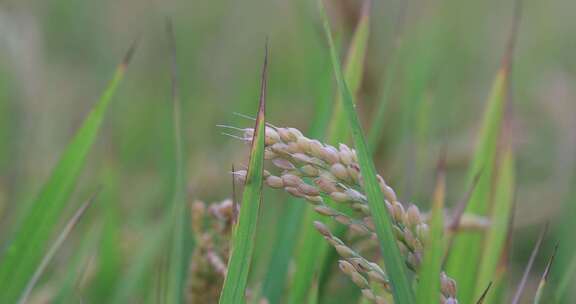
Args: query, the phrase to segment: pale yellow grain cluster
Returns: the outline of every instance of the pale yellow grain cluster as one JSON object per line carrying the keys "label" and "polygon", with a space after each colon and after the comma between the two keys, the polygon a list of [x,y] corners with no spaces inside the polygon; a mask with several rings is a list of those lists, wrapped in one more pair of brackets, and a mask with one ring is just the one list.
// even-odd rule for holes
{"label": "pale yellow grain cluster", "polygon": [[[337,148],[306,137],[298,129],[267,126],[265,133],[265,158],[270,161],[279,173],[264,172],[265,184],[271,188],[282,189],[291,195],[304,199],[312,205],[315,211],[348,227],[356,233],[363,234],[376,241],[375,229],[366,196],[363,190],[363,181],[355,150],[344,144],[339,144]],[[421,265],[423,254],[423,246],[429,233],[425,215],[421,214],[417,206],[411,205],[406,208],[398,199],[396,194],[380,175],[376,175],[386,203],[390,215],[398,245],[405,259],[406,265],[416,273]],[[377,264],[367,261],[340,240],[331,234],[326,227],[317,222],[316,227],[344,259],[340,261],[340,267],[361,289],[365,297],[376,303],[383,303],[384,299],[376,294],[360,277],[366,276],[372,281],[378,273],[377,281],[387,287],[386,275]],[[442,303],[456,304],[456,283],[442,273],[442,282],[441,299]],[[332,202],[346,205],[356,212],[353,217],[331,207]],[[247,141],[252,137],[253,129],[245,129],[243,138]],[[239,171],[234,174],[241,183],[245,177],[246,171]]]}

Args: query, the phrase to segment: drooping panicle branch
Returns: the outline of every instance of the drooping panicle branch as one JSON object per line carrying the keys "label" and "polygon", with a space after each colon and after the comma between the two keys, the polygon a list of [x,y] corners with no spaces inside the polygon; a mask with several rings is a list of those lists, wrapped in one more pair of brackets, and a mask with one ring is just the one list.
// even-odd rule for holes
{"label": "drooping panicle branch", "polygon": [[[272,163],[278,173],[264,172],[265,184],[271,188],[282,189],[293,196],[302,198],[311,204],[316,212],[349,227],[354,232],[376,239],[375,228],[363,187],[363,181],[355,149],[340,143],[337,148],[306,137],[298,129],[267,126],[265,130],[265,159]],[[391,216],[396,239],[407,266],[417,273],[423,258],[423,245],[429,233],[426,218],[414,204],[406,207],[399,201],[395,192],[380,175],[376,176],[385,199],[386,206]],[[377,264],[364,268],[355,267],[356,273],[347,264],[356,265],[362,257],[329,232],[326,227],[316,226],[329,243],[335,248],[344,260],[339,263],[343,271],[356,282],[363,282],[358,276],[367,275],[371,272],[379,274],[382,282],[387,282],[386,277],[381,268],[374,268]],[[455,282],[443,273],[442,280],[442,303],[457,303]],[[352,216],[345,214],[332,207],[333,203],[346,205],[356,212]],[[374,302],[379,303],[378,296],[371,290],[360,284],[365,296]],[[247,142],[253,137],[253,129],[248,128],[239,130],[243,133],[240,137]],[[242,181],[246,178],[246,171],[235,171],[234,177]]]}

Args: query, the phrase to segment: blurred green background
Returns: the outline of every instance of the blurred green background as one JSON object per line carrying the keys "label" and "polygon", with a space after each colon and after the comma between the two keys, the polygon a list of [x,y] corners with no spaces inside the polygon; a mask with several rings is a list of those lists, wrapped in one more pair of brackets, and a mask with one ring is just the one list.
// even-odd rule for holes
{"label": "blurred green background", "polygon": [[[108,115],[65,218],[100,185],[103,193],[60,251],[35,291],[35,301],[78,302],[65,294],[74,295],[88,303],[102,303],[142,261],[142,251],[162,257],[162,241],[151,240],[154,231],[167,212],[172,188],[172,104],[170,98],[170,49],[164,26],[166,16],[173,20],[176,37],[187,167],[188,200],[220,201],[232,195],[230,165],[246,163],[247,148],[239,141],[222,135],[217,123],[249,128],[253,123],[232,113],[255,114],[257,104],[260,68],[266,36],[270,39],[271,53],[267,115],[272,124],[308,129],[314,122],[317,100],[333,99],[331,71],[315,1],[175,1],[143,1],[5,0],[0,3],[0,232],[2,242],[17,226],[20,215],[38,191],[77,127],[96,101],[131,42],[139,37],[138,49]],[[376,157],[380,172],[396,190],[402,201],[416,203],[427,208],[434,183],[434,165],[444,145],[448,156],[448,204],[454,204],[466,191],[463,177],[472,153],[485,101],[502,56],[513,13],[513,1],[389,0],[375,1],[371,13],[371,31],[358,109],[367,128],[383,93],[382,87],[398,36],[404,43],[397,56],[398,68],[393,73],[382,136]],[[514,279],[521,275],[540,227],[546,222],[552,223],[552,230],[537,261],[535,273],[540,274],[557,236],[576,227],[574,223],[560,219],[574,217],[576,146],[576,2],[569,0],[538,1],[525,0],[512,71],[515,152],[517,156],[517,193],[512,254]],[[260,282],[268,264],[277,225],[283,213],[286,194],[267,191],[263,206],[252,282]],[[344,51],[359,15],[361,2],[356,0],[329,0],[331,19]],[[133,302],[153,302],[154,267],[145,270]],[[397,20],[405,4],[405,19],[399,32]],[[560,247],[573,247],[573,237],[560,242]],[[568,265],[569,257],[560,256],[557,265]]]}

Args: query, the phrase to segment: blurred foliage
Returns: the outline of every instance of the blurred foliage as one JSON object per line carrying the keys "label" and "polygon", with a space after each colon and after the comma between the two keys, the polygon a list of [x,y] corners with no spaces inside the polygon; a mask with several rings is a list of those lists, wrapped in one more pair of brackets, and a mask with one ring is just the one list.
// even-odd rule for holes
{"label": "blurred foliage", "polygon": [[[234,115],[233,111],[255,116],[262,48],[266,35],[270,37],[271,49],[267,112],[268,122],[306,129],[313,125],[317,103],[326,96],[327,51],[314,1],[186,1],[182,0],[140,1],[5,0],[0,3],[0,225],[2,249],[55,164],[60,154],[92,106],[130,42],[140,36],[140,45],[112,106],[71,201],[80,202],[100,184],[104,190],[52,262],[32,295],[35,300],[59,296],[65,304],[80,298],[93,304],[130,290],[133,302],[154,303],[160,287],[156,274],[163,273],[162,258],[169,243],[166,235],[173,183],[172,104],[170,94],[170,54],[164,24],[165,16],[172,17],[177,44],[186,157],[187,197],[216,202],[232,196],[230,165],[247,164],[248,149],[242,143],[220,134],[217,123],[246,127],[254,123]],[[366,127],[381,98],[384,75],[393,77],[379,142],[374,154],[378,171],[395,187],[401,200],[421,204],[428,210],[434,186],[434,164],[443,145],[447,150],[446,204],[449,208],[466,192],[466,174],[480,125],[482,109],[504,48],[512,13],[512,1],[471,1],[444,0],[407,1],[401,53],[395,55],[397,73],[386,73],[394,45],[394,28],[403,0],[373,2],[370,37],[357,109]],[[545,241],[528,284],[536,286],[557,238],[560,242],[558,257],[551,269],[550,287],[563,278],[561,271],[573,261],[574,247],[562,237],[576,228],[573,219],[576,201],[573,173],[576,167],[576,88],[576,66],[574,36],[576,2],[569,0],[525,1],[511,75],[516,194],[513,245],[509,255],[511,280],[519,279],[542,222],[552,222],[552,237]],[[258,230],[251,285],[258,286],[266,275],[278,223],[282,223],[285,195],[265,191]],[[361,0],[332,0],[329,15],[343,47],[349,44],[360,11]],[[346,295],[347,278],[337,277],[319,291]],[[574,290],[567,288],[564,303],[575,302]],[[66,209],[60,228],[75,209]]]}

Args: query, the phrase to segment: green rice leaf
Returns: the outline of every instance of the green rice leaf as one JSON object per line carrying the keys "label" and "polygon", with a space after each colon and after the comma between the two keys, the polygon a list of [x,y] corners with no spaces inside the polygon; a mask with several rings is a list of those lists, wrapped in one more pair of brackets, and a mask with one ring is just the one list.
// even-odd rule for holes
{"label": "green rice leaf", "polygon": [[[552,293],[555,301],[558,303],[572,303],[576,300],[576,296],[570,289],[571,286],[576,286],[576,243],[569,241],[573,236],[574,231],[576,227],[574,220],[576,216],[576,190],[574,187],[566,194],[561,211],[561,215],[555,224],[555,235],[556,241],[561,243],[556,256],[555,269],[551,274],[550,280],[555,289]],[[571,176],[568,180],[571,185],[576,185],[576,166]]]}
{"label": "green rice leaf", "polygon": [[370,209],[373,216],[375,226],[386,269],[390,279],[395,302],[399,304],[410,303],[415,303],[414,295],[407,275],[407,271],[404,260],[400,254],[393,231],[390,218],[385,206],[382,192],[377,181],[375,168],[369,152],[354,104],[354,99],[349,89],[341,69],[337,52],[334,45],[329,23],[325,11],[322,0],[319,0],[320,7],[325,31],[328,41],[333,66],[338,88],[342,99],[343,109],[347,116],[358,157],[361,172],[364,179],[365,189],[367,196]]}
{"label": "green rice leaf", "polygon": [[321,270],[322,262],[328,251],[329,247],[322,239],[320,235],[307,226],[314,226],[309,224],[323,217],[309,208],[305,213],[303,224],[307,225],[302,229],[301,238],[301,242],[299,246],[299,250],[296,254],[295,261],[296,271],[293,278],[287,303],[296,304],[305,302],[309,291],[315,278],[317,279],[318,274]]}
{"label": "green rice leaf", "polygon": [[[285,211],[279,224],[278,238],[274,246],[274,251],[270,260],[266,278],[263,283],[263,293],[270,303],[279,303],[288,279],[288,267],[295,254],[296,276],[300,278],[309,274],[302,269],[311,269],[307,267],[299,267],[306,264],[305,258],[312,262],[315,261],[314,254],[315,250],[308,250],[304,248],[314,248],[321,243],[321,239],[310,224],[315,220],[319,220],[319,215],[310,208],[298,198],[291,197],[285,204]],[[312,125],[309,132],[312,138],[322,138],[329,121],[329,110],[332,104],[331,91],[331,72],[327,69],[322,69],[318,74],[320,90],[315,105],[315,113]],[[300,289],[302,294],[306,292],[306,286],[290,288],[291,294],[296,294],[295,290]],[[328,67],[328,62],[321,65]],[[309,240],[304,242],[298,242],[301,240]],[[296,252],[295,248],[302,248]]]}
{"label": "green rice leaf", "polygon": [[[119,191],[122,186],[120,175],[120,170],[114,166],[108,165],[103,165],[101,183],[106,186],[99,195],[99,207],[100,213],[97,218],[102,219],[102,223],[100,228],[101,234],[97,242],[95,239],[93,247],[97,245],[98,266],[95,275],[91,280],[86,296],[97,302],[103,303],[108,302],[116,287],[122,267],[121,228],[121,221],[120,208],[118,208],[119,198]],[[80,269],[80,266],[76,267],[71,262],[70,269]],[[61,297],[65,297],[65,292],[61,292]],[[65,285],[62,289],[69,289]]]}
{"label": "green rice leaf", "polygon": [[307,303],[310,304],[316,304],[320,303],[319,300],[319,285],[317,280],[314,280],[309,294]]}
{"label": "green rice leaf", "polygon": [[173,126],[173,146],[174,153],[172,170],[174,177],[172,187],[172,212],[173,220],[172,243],[168,263],[166,303],[181,303],[186,279],[187,265],[190,250],[186,245],[186,241],[188,233],[188,212],[186,212],[186,201],[185,197],[186,179],[184,170],[186,162],[184,156],[184,138],[182,132],[182,120],[181,109],[182,105],[179,93],[175,35],[173,29],[172,23],[169,19],[166,24],[167,34],[169,38],[171,55],[171,75],[173,114],[172,120]]}
{"label": "green rice leaf", "polygon": [[557,301],[563,299],[571,283],[576,277],[576,255],[574,255],[568,265],[566,269],[560,279],[554,295]]}
{"label": "green rice leaf", "polygon": [[29,296],[32,290],[44,272],[46,268],[56,254],[59,249],[64,242],[68,237],[76,225],[96,198],[97,192],[89,200],[82,204],[78,210],[74,214],[71,219],[67,222],[65,226],[56,239],[46,254],[43,258],[39,266],[34,273],[33,277],[31,279],[28,283],[25,290],[17,303],[26,303]]}
{"label": "green rice leaf", "polygon": [[403,29],[407,3],[402,1],[402,6],[399,14],[393,39],[394,39],[389,61],[385,72],[381,95],[372,119],[370,129],[368,135],[368,144],[373,154],[375,152],[379,142],[382,137],[384,124],[385,114],[390,102],[392,87],[397,72],[400,64],[400,60],[399,55],[402,51],[403,43]]}
{"label": "green rice leaf", "polygon": [[302,202],[295,198],[290,198],[286,203],[286,209],[279,227],[280,229],[278,238],[274,245],[274,250],[268,266],[267,275],[263,285],[263,294],[270,303],[278,303],[282,297],[288,275],[289,264],[293,256],[294,250],[298,246],[297,236],[301,230],[303,221],[302,218],[307,206]]}
{"label": "green rice leaf", "polygon": [[498,259],[498,264],[494,272],[493,278],[490,282],[491,288],[489,293],[485,291],[484,300],[487,303],[499,303],[505,300],[508,294],[508,290],[510,289],[510,279],[512,276],[510,272],[510,249],[512,245],[512,238],[514,223],[514,209],[516,205],[515,202],[511,208],[510,215],[507,221],[506,235],[504,241],[503,247],[501,248],[500,255]]}
{"label": "green rice leaf", "polygon": [[245,303],[245,294],[254,247],[256,230],[262,196],[264,152],[265,124],[265,104],[267,84],[266,76],[267,72],[268,56],[268,48],[266,44],[266,53],[263,65],[261,83],[260,102],[250,154],[250,160],[242,199],[242,203],[237,224],[234,229],[232,240],[230,258],[228,265],[228,269],[221,295],[219,303],[224,304],[230,304]]}
{"label": "green rice leaf", "polygon": [[[478,179],[477,184],[470,198],[466,213],[485,215],[489,213],[490,192],[492,192],[494,165],[496,159],[497,143],[502,123],[508,84],[508,67],[502,67],[496,76],[488,102],[478,142],[472,162],[469,169],[469,184],[472,184],[475,175],[482,171]],[[465,232],[455,237],[447,267],[447,272],[458,282],[460,300],[464,302],[470,302],[475,296],[476,279],[479,269],[483,236],[480,232]],[[484,286],[488,283],[484,282]]]}
{"label": "green rice leaf", "polygon": [[[344,77],[350,89],[351,93],[355,96],[358,94],[362,81],[364,70],[364,64],[369,35],[371,0],[366,0],[362,9],[362,13],[352,38],[345,61]],[[336,144],[346,142],[349,138],[349,124],[347,120],[345,111],[341,101],[341,96],[337,95],[332,115],[327,139],[330,144]]]}
{"label": "green rice leaf", "polygon": [[123,62],[118,66],[114,75],[96,106],[85,119],[82,125],[64,152],[30,209],[24,217],[19,227],[10,239],[2,257],[0,257],[0,285],[2,289],[0,296],[0,303],[14,303],[22,293],[26,285],[39,265],[51,238],[57,229],[70,196],[84,165],[86,157],[95,140],[107,109],[121,81],[124,77],[128,63],[134,51],[134,44],[127,53]]}
{"label": "green rice leaf", "polygon": [[[474,175],[481,171],[477,184],[470,198],[466,213],[484,215],[488,214],[490,195],[493,183],[492,178],[496,153],[496,145],[501,123],[504,104],[506,72],[502,70],[497,75],[485,115],[479,143],[469,171],[470,184]],[[474,297],[475,282],[481,255],[480,255],[483,238],[482,234],[478,232],[465,232],[455,237],[447,267],[447,271],[458,283],[460,300],[464,302],[470,302]]]}
{"label": "green rice leaf", "polygon": [[[482,171],[475,189],[465,212],[484,216],[490,214],[490,203],[494,188],[494,173],[496,168],[497,150],[497,144],[503,123],[508,94],[510,69],[520,13],[518,2],[516,8],[508,40],[508,45],[499,70],[495,78],[484,115],[483,122],[475,152],[468,174],[470,183],[478,172]],[[479,296],[476,282],[480,271],[482,247],[484,239],[484,234],[477,232],[467,232],[455,237],[447,268],[448,272],[458,283],[460,300],[464,303],[468,303]],[[501,226],[495,234],[500,235],[501,231]],[[485,286],[488,282],[484,281],[479,286]],[[499,252],[493,251],[493,255],[499,255]],[[488,268],[487,273],[492,272]],[[492,261],[488,262],[493,265]]]}
{"label": "green rice leaf", "polygon": [[[61,274],[61,275],[50,279],[57,286],[58,292],[53,296],[52,301],[55,303],[65,303],[67,299],[74,297],[78,294],[79,287],[83,284],[83,280],[87,277],[87,271],[97,252],[98,251],[99,241],[102,237],[101,231],[102,229],[101,225],[95,224],[97,225],[90,225],[90,227],[87,231],[82,231],[82,239],[77,246],[74,253],[67,261],[68,270]],[[92,282],[96,283],[96,277]],[[101,197],[99,201],[104,201]],[[106,299],[109,299],[108,294]]]}
{"label": "green rice leaf", "polygon": [[494,280],[505,246],[514,198],[515,176],[513,150],[510,143],[511,139],[511,128],[509,119],[507,119],[503,137],[501,142],[504,146],[500,154],[499,163],[496,174],[493,204],[490,214],[491,224],[486,233],[485,246],[483,247],[481,260],[476,286],[475,294],[480,294],[487,284]]}
{"label": "green rice leaf", "polygon": [[[329,245],[323,241],[321,237],[310,223],[319,220],[323,217],[309,208],[305,210],[304,221],[305,225],[300,233],[301,244],[295,260],[296,270],[290,292],[288,303],[297,304],[304,302],[314,278],[318,279],[320,285],[323,278],[321,274],[326,270],[326,262],[329,251]],[[364,67],[364,63],[369,34],[370,14],[371,1],[365,1],[360,18],[353,35],[346,59],[345,78],[349,81],[351,90],[356,94],[360,88]],[[348,124],[343,108],[340,95],[337,95],[328,130],[327,143],[336,144],[347,141],[349,137]],[[338,225],[332,229],[336,235],[340,235],[344,228]],[[343,206],[335,205],[339,211],[347,212]]]}
{"label": "green rice leaf", "polygon": [[437,182],[434,193],[433,199],[432,214],[430,222],[430,232],[427,243],[424,246],[424,256],[419,276],[419,281],[417,289],[416,298],[418,304],[425,304],[430,303],[430,299],[434,299],[439,297],[440,289],[440,276],[442,268],[442,263],[444,252],[444,221],[443,217],[445,196],[445,161],[443,157],[439,162],[437,177]]}

